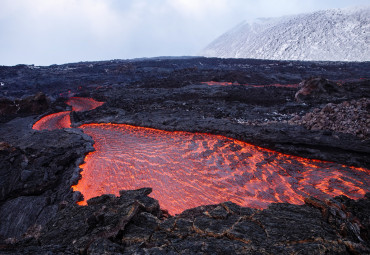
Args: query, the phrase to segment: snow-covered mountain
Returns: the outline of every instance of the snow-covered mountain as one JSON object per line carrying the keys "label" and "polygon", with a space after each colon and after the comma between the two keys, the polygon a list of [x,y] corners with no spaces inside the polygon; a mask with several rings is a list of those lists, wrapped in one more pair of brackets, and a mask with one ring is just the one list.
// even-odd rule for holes
{"label": "snow-covered mountain", "polygon": [[252,23],[243,22],[219,37],[205,48],[199,55],[210,57],[233,58],[249,58],[283,60],[301,60],[324,61],[370,61],[370,6],[345,9],[335,9],[278,18],[269,18],[259,19]]}

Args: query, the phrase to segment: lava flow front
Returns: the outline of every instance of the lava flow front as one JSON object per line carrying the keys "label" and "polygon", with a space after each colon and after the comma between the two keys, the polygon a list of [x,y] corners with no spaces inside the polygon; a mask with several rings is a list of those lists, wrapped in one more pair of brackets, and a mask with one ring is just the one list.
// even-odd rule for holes
{"label": "lava flow front", "polygon": [[[121,124],[87,124],[80,127],[95,140],[95,151],[88,154],[82,166],[82,178],[73,189],[82,192],[85,198],[84,204],[87,199],[104,194],[118,194],[119,190],[153,187],[152,196],[160,201],[161,206],[173,214],[201,205],[232,201],[240,205],[263,209],[271,202],[285,202],[301,204],[305,196],[314,196],[322,199],[343,194],[355,199],[370,191],[370,170],[343,166],[338,164],[306,159],[287,155],[260,148],[237,140],[215,135],[184,132],[170,132]],[[67,128],[71,126],[69,111],[48,115],[36,122],[33,128],[37,130]],[[90,110],[104,104],[88,98],[72,98],[67,101],[74,111]]]}
{"label": "lava flow front", "polygon": [[153,187],[152,196],[159,200],[162,208],[166,209],[172,214],[180,213],[186,209],[206,204],[213,204],[228,201],[232,201],[240,205],[258,208],[265,208],[271,202],[285,202],[297,204],[302,204],[305,196],[314,196],[322,199],[343,194],[355,199],[363,197],[365,193],[370,191],[369,170],[360,168],[348,167],[338,164],[306,159],[282,154],[257,147],[237,140],[215,135],[183,132],[170,132],[121,124],[87,124],[80,127],[95,140],[95,150],[86,156],[82,169],[82,178],[73,189],[82,192],[86,200],[90,198],[104,194],[118,194],[118,190],[148,187]]}
{"label": "lava flow front", "polygon": [[91,98],[72,97],[67,100],[66,104],[72,106],[72,111],[85,111],[92,110],[104,104],[104,102],[99,102]]}
{"label": "lava flow front", "polygon": [[38,130],[52,130],[66,128],[71,128],[70,111],[63,111],[65,112],[60,112],[48,115],[42,118],[33,125],[33,129]]}
{"label": "lava flow front", "polygon": [[[32,128],[36,130],[49,130],[49,131],[57,129],[67,128],[71,128],[70,111],[63,111],[65,112],[60,112],[52,114],[45,116],[39,120],[34,124]],[[104,104],[104,102],[100,102],[93,100],[95,99],[88,98],[72,97],[65,103],[71,106],[73,111],[86,111],[94,109]]]}
{"label": "lava flow front", "polygon": [[229,82],[221,82],[209,81],[207,82],[201,82],[201,84],[205,84],[211,86],[224,86],[239,85],[251,87],[255,88],[272,87],[279,87],[292,88],[296,88],[300,85],[298,84],[276,84],[260,85],[244,84],[240,84],[236,82],[233,83]]}

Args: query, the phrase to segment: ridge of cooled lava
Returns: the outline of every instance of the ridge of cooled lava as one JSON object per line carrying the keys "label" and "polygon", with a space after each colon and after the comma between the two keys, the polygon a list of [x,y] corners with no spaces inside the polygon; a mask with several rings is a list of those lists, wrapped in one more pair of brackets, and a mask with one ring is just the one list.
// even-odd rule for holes
{"label": "ridge of cooled lava", "polygon": [[86,156],[82,169],[82,178],[73,189],[82,192],[86,200],[104,194],[113,194],[118,195],[119,190],[149,187],[153,188],[152,196],[160,202],[161,206],[172,214],[177,214],[187,209],[206,204],[214,204],[231,201],[240,205],[259,209],[266,208],[269,203],[283,202],[295,204],[303,204],[305,197],[312,196],[322,199],[342,195],[355,199],[363,197],[365,193],[370,191],[368,184],[370,183],[369,170],[362,168],[348,167],[339,164],[301,158],[271,151],[240,141],[222,136],[198,133],[180,132],[172,132],[120,124],[85,124],[80,127],[84,132],[92,137],[95,142],[95,151]]}

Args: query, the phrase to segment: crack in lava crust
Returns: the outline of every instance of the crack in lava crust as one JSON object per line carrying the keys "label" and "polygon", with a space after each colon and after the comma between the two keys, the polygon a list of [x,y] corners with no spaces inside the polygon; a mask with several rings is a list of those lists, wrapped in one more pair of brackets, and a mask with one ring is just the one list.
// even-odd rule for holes
{"label": "crack in lava crust", "polygon": [[153,187],[152,196],[160,201],[161,207],[168,210],[172,214],[177,214],[187,209],[206,204],[213,204],[228,201],[232,201],[240,205],[258,208],[266,208],[271,202],[287,202],[295,204],[302,204],[304,197],[311,195],[322,199],[343,194],[355,199],[363,197],[365,193],[370,191],[369,170],[361,168],[349,167],[334,163],[312,160],[286,155],[257,147],[247,143],[217,135],[183,132],[171,132],[122,124],[87,124],[80,127],[95,140],[95,151],[88,154],[82,167],[82,178],[73,189],[79,191],[84,195],[85,199],[81,204],[86,204],[85,200],[104,194],[118,194],[119,190],[147,187]]}

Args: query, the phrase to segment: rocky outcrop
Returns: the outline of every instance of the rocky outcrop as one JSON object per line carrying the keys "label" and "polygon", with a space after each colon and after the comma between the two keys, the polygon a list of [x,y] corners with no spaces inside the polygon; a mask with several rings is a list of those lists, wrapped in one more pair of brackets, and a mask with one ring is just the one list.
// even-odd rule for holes
{"label": "rocky outcrop", "polygon": [[314,97],[303,102],[297,102],[293,99],[297,89],[284,87],[256,87],[245,85],[217,86],[209,86],[202,84],[196,84],[178,87],[170,83],[166,86],[175,86],[167,88],[162,86],[156,88],[146,87],[144,82],[141,86],[129,86],[116,88],[111,91],[96,94],[96,98],[106,102],[106,104],[91,111],[72,114],[72,122],[76,127],[85,123],[122,123],[173,131],[177,130],[218,134],[238,139],[256,145],[288,154],[337,162],[348,165],[370,167],[370,160],[367,156],[370,152],[370,142],[349,134],[307,129],[299,125],[289,125],[288,121],[297,115],[301,116],[326,103],[356,100],[370,96],[368,79],[351,83],[347,82],[340,86],[345,90],[336,97],[330,94],[321,98]]}
{"label": "rocky outcrop", "polygon": [[310,79],[302,81],[299,85],[299,89],[296,93],[294,98],[298,101],[307,100],[317,100],[318,98],[332,96],[338,96],[343,95],[344,89],[336,83],[323,78],[310,78]]}
{"label": "rocky outcrop", "polygon": [[[368,253],[368,205],[369,196],[356,202],[343,197],[330,201],[307,200],[305,205],[274,204],[262,211],[242,207],[226,202],[218,205],[202,206],[172,217],[160,209],[157,202],[148,196],[149,190],[122,192],[119,198],[109,195],[90,200],[88,207],[79,207],[73,203],[82,197],[78,192],[73,193],[71,187],[79,178],[79,166],[87,152],[93,149],[91,139],[76,129],[35,132],[30,129],[39,117],[17,114],[15,119],[0,124],[0,254],[31,254],[86,253],[90,254],[151,253],[261,253],[280,254],[306,251],[312,254],[329,253]],[[350,102],[370,97],[368,73],[370,63],[329,63],[189,58],[185,59],[160,59],[94,62],[35,68],[26,66],[10,67],[0,67],[0,80],[6,84],[0,88],[0,94],[9,98],[42,91],[54,97],[75,94],[106,102],[103,106],[88,112],[74,112],[71,117],[74,128],[83,123],[124,123],[172,131],[177,130],[218,134],[223,135],[282,152],[307,157],[332,161],[369,168],[370,140],[335,131],[306,129],[300,125],[291,125],[286,122],[296,115],[303,116],[316,108],[321,109],[328,103],[339,105],[345,101]],[[201,82],[214,80],[252,84],[296,83],[309,76],[324,76],[330,79],[355,79],[350,82],[344,80],[339,94],[333,93],[323,97],[317,94],[297,102],[294,98],[297,89],[293,87],[236,85],[228,86],[209,86]],[[51,105],[50,112],[68,111],[64,98],[57,98]]]}
{"label": "rocky outcrop", "polygon": [[19,116],[23,116],[21,117],[32,115],[39,114],[43,113],[49,109],[50,105],[50,100],[44,93],[40,92],[32,96],[24,97],[26,98],[12,100],[7,98],[0,98],[0,122],[7,121],[13,118]]}
{"label": "rocky outcrop", "polygon": [[370,98],[363,98],[359,100],[346,101],[340,104],[335,104],[331,103],[327,104],[321,109],[317,108],[301,117],[298,114],[289,121],[290,124],[297,124],[302,125],[308,129],[313,130],[326,130],[344,133],[352,134],[357,136],[362,139],[368,139],[370,136],[370,115],[369,111],[370,105]]}
{"label": "rocky outcrop", "polygon": [[[7,133],[8,137],[2,137],[6,140],[0,144],[0,238],[18,237],[24,233],[29,227],[35,224],[45,224],[56,211],[58,204],[62,201],[67,201],[71,202],[79,200],[78,193],[72,193],[71,185],[76,184],[79,178],[80,171],[79,166],[83,161],[84,155],[93,150],[91,138],[85,135],[79,130],[74,129],[37,132],[33,132],[19,124],[19,120],[15,120],[8,123],[0,128],[0,133]],[[26,118],[22,121],[27,123]]]}
{"label": "rocky outcrop", "polygon": [[243,58],[289,60],[322,61],[370,61],[370,48],[368,44],[368,40],[364,33],[370,24],[370,6],[364,6],[355,8],[323,10],[295,15],[271,18],[267,17],[242,22],[217,38],[206,47],[200,54],[204,56],[224,58]]}
{"label": "rocky outcrop", "polygon": [[88,200],[88,206],[79,206],[71,204],[60,206],[57,215],[44,227],[34,226],[19,240],[7,240],[1,247],[3,254],[61,253],[74,254],[247,254],[289,254],[301,252],[316,254],[364,254],[370,252],[369,240],[370,194],[356,202],[343,196],[325,201],[307,197],[305,205],[273,204],[267,209],[259,210],[242,207],[230,202],[215,205],[203,206],[188,210],[177,216],[169,217],[160,208],[157,200],[148,197],[151,191],[150,187],[132,191],[121,191],[119,197],[105,195]]}

